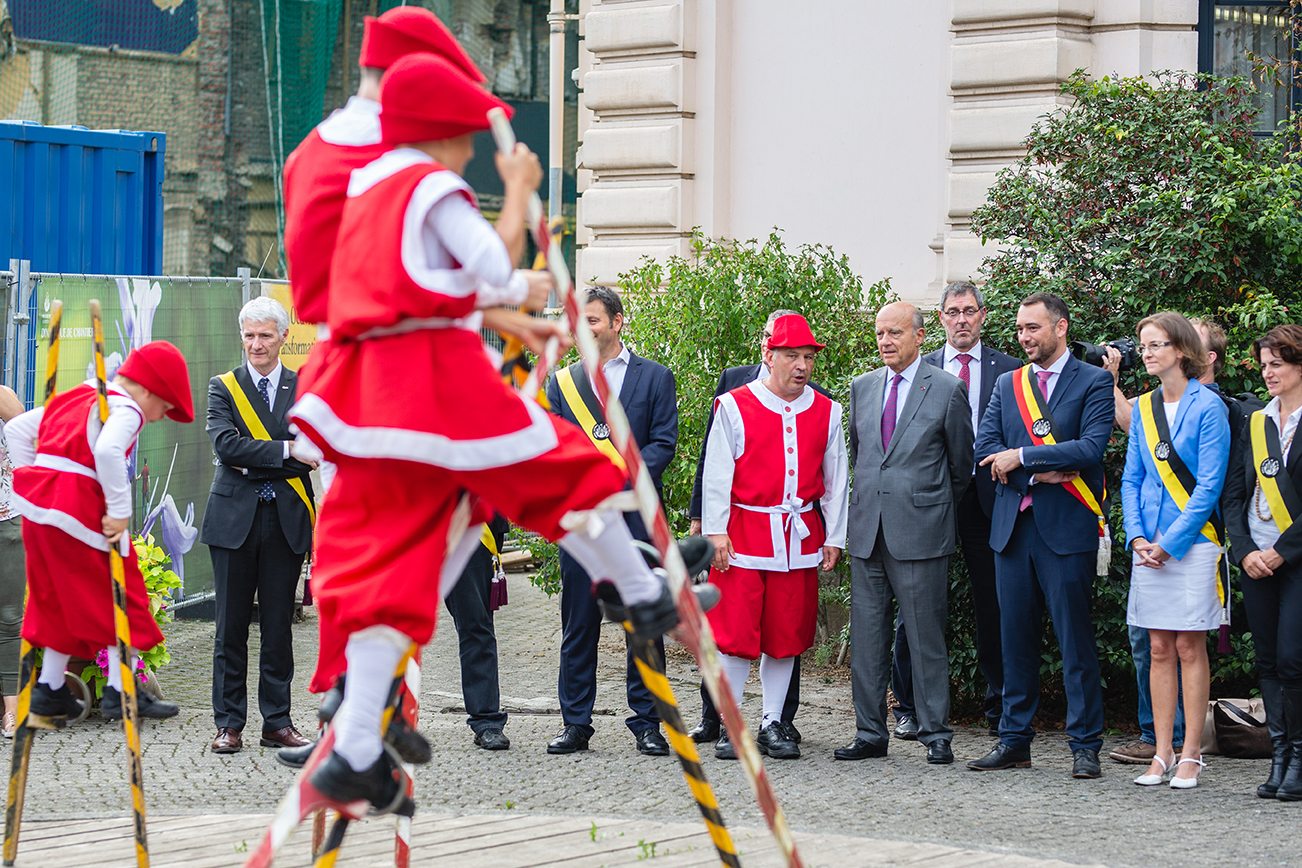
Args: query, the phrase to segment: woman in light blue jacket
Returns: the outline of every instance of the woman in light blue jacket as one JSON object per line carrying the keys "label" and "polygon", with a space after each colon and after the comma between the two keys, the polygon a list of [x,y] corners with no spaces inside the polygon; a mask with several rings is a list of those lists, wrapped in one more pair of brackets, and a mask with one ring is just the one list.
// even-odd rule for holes
{"label": "woman in light blue jacket", "polygon": [[1207,356],[1198,331],[1183,315],[1164,311],[1142,320],[1137,329],[1141,354],[1148,373],[1160,379],[1161,387],[1137,399],[1131,423],[1121,491],[1127,542],[1134,554],[1127,614],[1127,624],[1149,630],[1152,648],[1151,686],[1157,754],[1147,772],[1134,782],[1146,786],[1161,784],[1169,770],[1172,789],[1194,788],[1203,764],[1197,734],[1186,737],[1180,761],[1176,763],[1171,739],[1180,687],[1191,719],[1202,720],[1197,711],[1206,707],[1210,686],[1206,632],[1220,627],[1227,588],[1220,588],[1218,565],[1225,540],[1217,505],[1224,484],[1230,441],[1227,411],[1220,397],[1197,381],[1206,370]]}

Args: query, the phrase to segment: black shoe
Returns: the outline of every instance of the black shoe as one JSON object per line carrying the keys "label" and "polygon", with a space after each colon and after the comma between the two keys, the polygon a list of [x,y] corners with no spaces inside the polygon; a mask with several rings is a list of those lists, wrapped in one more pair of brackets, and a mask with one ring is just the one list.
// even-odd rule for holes
{"label": "black shoe", "polygon": [[734,746],[732,745],[726,729],[723,729],[715,746],[714,754],[717,759],[736,760],[737,756]]}
{"label": "black shoe", "polygon": [[404,791],[405,776],[400,773],[387,753],[383,753],[369,769],[360,772],[353,770],[346,760],[333,751],[310,776],[310,784],[327,797],[341,803],[367,800],[378,813],[396,813],[403,816],[414,816],[415,805]]}
{"label": "black shoe", "polygon": [[802,737],[792,721],[779,721],[788,739],[798,744],[802,742]]}
{"label": "black shoe", "polygon": [[1260,682],[1263,703],[1266,715],[1266,724],[1272,747],[1272,762],[1268,780],[1257,788],[1257,795],[1262,798],[1274,799],[1283,780],[1291,756],[1291,752],[1286,725],[1282,684],[1278,680],[1262,678]]}
{"label": "black shoe", "polygon": [[56,690],[41,682],[37,682],[31,692],[29,709],[31,714],[47,717],[59,718],[78,717],[82,711],[82,706],[67,685],[63,684]]}
{"label": "black shoe", "polygon": [[305,746],[294,748],[283,748],[276,751],[274,755],[277,762],[291,769],[300,769],[304,767],[317,743],[313,742]]}
{"label": "black shoe", "polygon": [[427,739],[409,725],[404,718],[394,715],[384,737],[385,742],[392,745],[404,762],[419,765],[427,764],[432,759],[432,749]]}
{"label": "black shoe", "polygon": [[954,755],[951,748],[951,741],[948,739],[938,739],[927,745],[927,762],[930,764],[952,764],[954,761]]}
{"label": "black shoe", "polygon": [[[176,716],[179,712],[179,706],[175,703],[156,698],[147,691],[138,688],[136,692],[138,716],[143,719],[166,719]],[[101,701],[101,713],[104,719],[120,719],[122,715],[122,702],[119,692],[113,687],[106,685],[103,690]]]}
{"label": "black shoe", "polygon": [[[715,553],[713,544],[705,536],[692,536],[679,541],[678,548],[688,576],[693,577],[709,568]],[[634,544],[650,567],[654,568],[663,567],[658,550],[650,543],[635,540]]]}
{"label": "black shoe", "polygon": [[713,742],[719,740],[721,727],[719,721],[704,718],[692,729],[688,733],[688,737],[697,743]]}
{"label": "black shoe", "polygon": [[667,756],[670,752],[668,743],[657,727],[649,727],[636,734],[636,744],[638,752],[647,756]]}
{"label": "black shoe", "polygon": [[761,753],[775,759],[792,759],[801,757],[800,748],[794,741],[788,738],[785,730],[780,721],[776,721],[762,728],[757,739],[757,743]]}
{"label": "black shoe", "polygon": [[[625,608],[612,582],[600,582],[593,589],[606,620],[617,623],[632,621],[635,636],[644,640],[654,640],[678,625],[676,605],[667,584],[663,585],[660,598]],[[721,592],[717,586],[709,583],[691,586],[703,613],[710,610],[721,600]],[[656,574],[663,580],[663,571],[657,569]]]}
{"label": "black shoe", "polygon": [[879,745],[865,740],[856,736],[850,744],[844,747],[834,750],[833,757],[837,760],[861,760],[869,758],[879,758],[887,756],[887,745],[883,744]]}
{"label": "black shoe", "polygon": [[1283,701],[1285,724],[1290,755],[1275,797],[1282,801],[1302,801],[1302,688],[1283,686],[1281,690]]}
{"label": "black shoe", "polygon": [[1078,749],[1073,751],[1073,764],[1072,777],[1082,779],[1092,779],[1101,777],[1101,769],[1099,761],[1099,751],[1091,749]]}
{"label": "black shoe", "polygon": [[1029,768],[1031,764],[1031,757],[1029,748],[1019,749],[1008,746],[1001,742],[996,745],[986,756],[976,760],[969,761],[966,766],[970,769],[981,771],[1002,770],[1012,768]]}
{"label": "black shoe", "polygon": [[334,685],[322,697],[317,714],[319,722],[328,723],[332,720],[342,702],[344,694],[344,688],[346,676],[341,676]]}
{"label": "black shoe", "polygon": [[474,744],[483,749],[493,751],[510,749],[510,741],[501,728],[491,727],[475,733]]}
{"label": "black shoe", "polygon": [[547,754],[569,754],[579,751],[588,750],[590,737],[580,725],[566,724],[561,733],[547,745]]}
{"label": "black shoe", "polygon": [[893,732],[895,738],[903,740],[917,740],[919,729],[916,719],[910,716],[906,715],[899,718]]}

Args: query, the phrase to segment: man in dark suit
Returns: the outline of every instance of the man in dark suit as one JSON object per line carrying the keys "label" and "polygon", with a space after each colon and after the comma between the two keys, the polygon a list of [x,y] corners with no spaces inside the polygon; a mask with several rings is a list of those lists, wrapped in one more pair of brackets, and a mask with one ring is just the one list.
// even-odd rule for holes
{"label": "man in dark suit", "polygon": [[1109,544],[1101,518],[1105,483],[1102,462],[1115,415],[1112,378],[1105,370],[1085,365],[1067,352],[1068,308],[1059,296],[1036,292],[1025,299],[1017,312],[1017,336],[1031,364],[999,378],[977,435],[976,456],[983,472],[990,472],[996,483],[990,543],[995,552],[996,582],[1000,607],[1004,684],[1000,742],[987,756],[967,764],[977,771],[1031,766],[1032,719],[1038,705],[1044,608],[1048,608],[1062,652],[1069,744],[1073,752],[1073,777],[1094,778],[1101,774],[1098,758],[1104,719],[1094,627],[1090,612],[1093,585],[1101,546]]}
{"label": "man in dark suit", "polygon": [[[714,421],[715,400],[712,399],[702,442],[689,508],[690,534],[697,535],[701,534],[702,485],[705,457],[705,446]],[[722,373],[712,398],[716,399],[737,387],[768,377],[769,372],[764,363],[726,368]],[[720,717],[703,682],[699,690],[702,700],[702,719],[688,734],[698,743],[717,742],[721,733]],[[800,657],[796,656],[780,721],[788,740],[800,743],[801,736],[794,724],[794,718],[799,707]],[[777,309],[768,315],[761,337],[761,347],[766,346],[772,334],[773,323],[782,316],[799,314],[795,310]],[[816,383],[810,382],[812,389],[827,396],[827,391]]]}
{"label": "man in dark suit", "polygon": [[[997,735],[1002,711],[1002,670],[999,607],[995,584],[994,555],[989,543],[995,485],[987,472],[976,473],[957,506],[957,525],[972,590],[978,665],[987,683],[983,710],[991,732]],[[982,344],[981,331],[987,312],[981,289],[968,281],[958,281],[944,287],[938,309],[947,337],[946,346],[924,356],[924,361],[958,377],[967,386],[974,438],[999,376],[1022,367],[1016,359]],[[891,693],[895,696],[896,738],[916,739],[917,723],[913,705],[911,663],[907,638],[902,624],[897,624]]]}
{"label": "man in dark suit", "polygon": [[852,384],[849,420],[851,460],[854,476],[849,515],[852,599],[851,610],[852,688],[857,732],[850,744],[833,752],[836,760],[856,760],[883,756],[887,753],[886,694],[890,671],[893,601],[898,603],[900,619],[913,645],[912,685],[917,702],[918,740],[927,745],[927,763],[952,764],[952,729],[948,726],[949,670],[945,638],[949,560],[956,543],[956,508],[972,479],[973,436],[967,390],[960,379],[921,361],[918,350],[925,336],[923,315],[911,304],[896,302],[884,306],[876,317],[876,338],[884,366],[855,378]]}
{"label": "man in dark suit", "polygon": [[271,298],[256,298],[244,306],[238,317],[247,363],[209,381],[207,431],[214,447],[216,469],[199,539],[210,547],[217,598],[213,672],[213,707],[218,733],[211,746],[216,754],[241,751],[246,714],[247,643],[255,596],[258,604],[261,646],[258,696],[262,725],[262,747],[302,747],[310,742],[294,728],[290,715],[290,685],[294,671],[291,629],[295,606],[295,591],[305,556],[311,547],[314,507],[309,465],[290,457],[291,437],[285,415],[295,399],[297,374],[281,365],[278,351],[288,335],[289,317],[283,306]]}
{"label": "man in dark suit", "polygon": [[[662,475],[675,454],[678,428],[675,381],[671,372],[662,365],[631,353],[622,343],[620,333],[624,325],[624,308],[617,292],[597,286],[589,291],[583,313],[595,336],[607,382],[625,410],[634,439],[658,492]],[[602,618],[592,591],[591,578],[565,551],[560,552],[562,640],[558,689],[564,726],[562,732],[548,744],[547,753],[566,754],[588,749],[596,688],[597,647]],[[549,381],[546,393],[552,412],[578,425],[601,451],[606,452],[621,468],[624,464],[611,442],[602,407],[580,362],[561,370]],[[670,751],[659,729],[660,721],[650,694],[637,671],[630,646],[627,655],[626,693],[632,714],[626,722],[636,739],[637,750],[645,755],[662,756]],[[646,542],[650,538],[638,513],[624,513],[631,533],[635,538]],[[656,641],[663,656],[663,638]]]}

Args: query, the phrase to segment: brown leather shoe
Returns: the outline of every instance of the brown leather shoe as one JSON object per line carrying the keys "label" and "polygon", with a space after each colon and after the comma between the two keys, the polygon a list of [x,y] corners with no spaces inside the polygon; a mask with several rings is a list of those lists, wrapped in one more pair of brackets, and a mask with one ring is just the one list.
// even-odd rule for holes
{"label": "brown leather shoe", "polygon": [[278,749],[284,747],[294,748],[303,747],[313,743],[298,732],[296,728],[291,725],[272,731],[263,731],[259,742],[262,747],[272,747]]}
{"label": "brown leather shoe", "polygon": [[242,736],[239,730],[226,727],[221,727],[211,745],[212,752],[219,754],[232,754],[242,750]]}

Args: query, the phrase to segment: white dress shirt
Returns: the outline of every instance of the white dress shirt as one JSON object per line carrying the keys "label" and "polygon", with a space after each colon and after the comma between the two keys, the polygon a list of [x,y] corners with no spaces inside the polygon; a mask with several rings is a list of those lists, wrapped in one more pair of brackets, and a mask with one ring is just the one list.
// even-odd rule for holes
{"label": "white dress shirt", "polygon": [[963,351],[972,357],[968,365],[969,374],[968,397],[974,436],[979,427],[979,412],[982,376],[982,345],[980,341],[967,350],[960,351],[948,343],[944,346],[943,370],[958,378],[963,365],[956,357]]}
{"label": "white dress shirt", "polygon": [[[1272,548],[1282,534],[1273,519],[1268,500],[1260,490],[1260,486],[1257,482],[1251,495],[1247,511],[1248,526],[1252,539],[1262,551]],[[1281,422],[1281,403],[1279,398],[1275,397],[1266,405],[1265,412],[1268,417],[1273,420],[1279,432],[1281,444],[1291,444],[1291,439],[1295,434],[1302,416],[1302,407],[1290,414],[1287,420]],[[1289,446],[1284,446],[1284,460],[1288,458]]]}
{"label": "white dress shirt", "polygon": [[[264,377],[269,380],[268,387],[268,395],[271,400],[269,410],[274,407],[283,369],[283,363],[278,361],[273,371],[265,375],[258,372],[251,362],[246,361],[246,369],[252,379],[255,390],[259,389],[258,385]],[[283,441],[283,459],[290,459],[290,449],[293,441]],[[247,469],[242,469],[242,474],[247,475]]]}
{"label": "white dress shirt", "polygon": [[[900,373],[902,377],[897,390],[896,417],[896,423],[898,423],[899,415],[906,403],[912,383],[915,379],[922,363],[921,355],[918,355],[906,369]],[[886,404],[890,396],[892,382],[897,373],[888,368],[886,372],[886,379],[883,394],[882,411],[884,416]]]}
{"label": "white dress shirt", "polygon": [[618,398],[621,392],[630,361],[631,355],[627,347],[622,347],[620,353],[614,358],[604,363],[602,367],[611,395]]}

